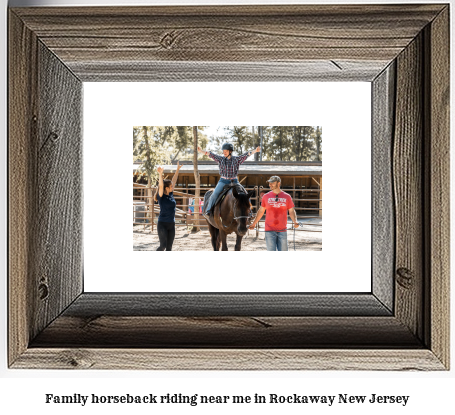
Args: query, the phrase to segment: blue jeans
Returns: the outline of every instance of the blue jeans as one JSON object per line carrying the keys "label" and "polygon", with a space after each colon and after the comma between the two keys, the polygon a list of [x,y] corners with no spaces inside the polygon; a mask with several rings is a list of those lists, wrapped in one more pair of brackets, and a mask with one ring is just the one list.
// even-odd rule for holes
{"label": "blue jeans", "polygon": [[265,236],[267,251],[288,251],[287,236],[287,232],[266,231]]}
{"label": "blue jeans", "polygon": [[[222,191],[225,185],[231,183],[231,180],[220,178],[220,179],[211,196],[207,205],[207,207],[205,211],[208,212],[212,209],[215,202],[218,196]],[[235,183],[239,183],[237,178],[232,181]]]}

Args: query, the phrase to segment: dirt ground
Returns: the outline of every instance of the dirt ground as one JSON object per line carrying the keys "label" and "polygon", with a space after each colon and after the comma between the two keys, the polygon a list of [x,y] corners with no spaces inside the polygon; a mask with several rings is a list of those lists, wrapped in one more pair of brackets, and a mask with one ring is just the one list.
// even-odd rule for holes
{"label": "dirt ground", "polygon": [[[322,219],[301,219],[303,226],[295,230],[295,251],[322,251]],[[212,251],[209,231],[205,230],[195,233],[191,233],[191,230],[184,226],[176,226],[176,235],[173,246],[173,251]],[[156,250],[159,245],[158,236],[156,232],[156,225],[152,234],[150,227],[144,228],[144,225],[133,225],[133,251],[147,251]],[[265,237],[264,232],[260,232],[256,238],[256,231],[249,231],[242,241],[242,251],[266,251]],[[228,250],[235,250],[236,235],[232,234],[227,236]],[[294,251],[294,232],[288,229],[288,247],[290,251]]]}

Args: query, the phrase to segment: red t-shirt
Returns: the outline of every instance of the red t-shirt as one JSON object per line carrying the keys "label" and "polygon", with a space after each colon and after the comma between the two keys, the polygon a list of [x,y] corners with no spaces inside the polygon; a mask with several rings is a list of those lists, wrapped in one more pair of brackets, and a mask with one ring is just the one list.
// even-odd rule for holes
{"label": "red t-shirt", "polygon": [[271,191],[264,195],[262,199],[261,206],[266,209],[265,231],[286,231],[287,223],[287,211],[295,206],[290,195],[282,191],[277,195]]}

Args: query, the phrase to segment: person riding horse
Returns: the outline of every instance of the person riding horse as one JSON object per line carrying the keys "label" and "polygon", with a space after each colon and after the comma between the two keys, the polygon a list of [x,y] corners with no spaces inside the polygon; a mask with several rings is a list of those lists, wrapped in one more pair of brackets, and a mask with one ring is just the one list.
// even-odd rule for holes
{"label": "person riding horse", "polygon": [[240,165],[250,156],[255,153],[260,152],[261,148],[259,146],[254,150],[245,152],[239,156],[233,156],[234,146],[230,143],[224,143],[222,147],[223,156],[217,155],[210,151],[202,150],[198,145],[198,152],[203,153],[218,163],[219,167],[219,172],[221,177],[210,198],[207,206],[203,215],[209,216],[211,213],[218,196],[222,191],[225,185],[232,183],[239,184],[237,176]]}

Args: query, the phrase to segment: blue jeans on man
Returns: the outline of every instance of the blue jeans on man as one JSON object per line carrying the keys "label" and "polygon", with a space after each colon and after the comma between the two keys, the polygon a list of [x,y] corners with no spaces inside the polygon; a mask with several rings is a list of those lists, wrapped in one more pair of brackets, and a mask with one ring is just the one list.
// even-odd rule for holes
{"label": "blue jeans on man", "polygon": [[288,251],[287,235],[286,231],[282,232],[272,231],[266,231],[265,234],[266,245],[267,251]]}
{"label": "blue jeans on man", "polygon": [[213,207],[214,203],[215,203],[218,196],[222,191],[225,185],[229,184],[232,182],[237,184],[239,183],[238,179],[231,180],[227,179],[220,178],[220,179],[211,196],[207,204],[207,207],[205,211],[207,213],[209,213]]}

